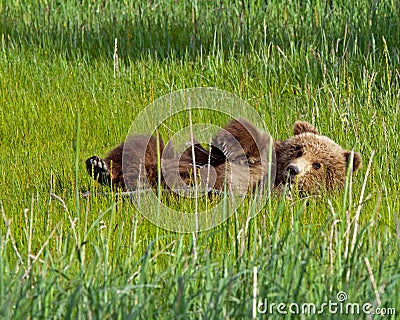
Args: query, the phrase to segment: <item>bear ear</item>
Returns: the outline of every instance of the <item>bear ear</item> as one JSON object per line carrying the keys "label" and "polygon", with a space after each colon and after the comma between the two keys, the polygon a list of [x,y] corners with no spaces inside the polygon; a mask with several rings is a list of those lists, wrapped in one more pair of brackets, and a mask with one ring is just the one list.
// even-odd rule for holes
{"label": "bear ear", "polygon": [[293,129],[294,135],[297,135],[308,132],[310,133],[319,134],[319,133],[316,128],[307,122],[301,121],[295,121]]}
{"label": "bear ear", "polygon": [[[362,159],[360,154],[356,152],[353,152],[353,166],[352,168],[353,172],[357,170],[361,167],[362,163]],[[346,163],[349,164],[351,156],[351,151],[347,150],[344,153],[344,155],[346,159]]]}

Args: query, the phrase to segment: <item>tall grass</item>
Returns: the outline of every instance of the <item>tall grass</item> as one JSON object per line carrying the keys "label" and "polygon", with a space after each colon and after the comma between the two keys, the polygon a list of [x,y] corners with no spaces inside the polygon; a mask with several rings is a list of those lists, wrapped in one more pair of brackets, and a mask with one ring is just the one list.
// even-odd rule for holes
{"label": "tall grass", "polygon": [[[232,4],[227,1],[158,2],[100,1],[4,1],[0,3],[0,30],[1,44],[0,67],[0,207],[2,223],[0,229],[0,318],[246,318],[254,315],[253,292],[257,303],[317,303],[338,302],[337,293],[346,292],[349,302],[371,304],[374,308],[400,308],[399,283],[399,161],[398,150],[400,13],[398,1],[369,2],[360,0],[351,3],[342,1],[244,1]],[[94,196],[97,191],[105,191],[86,176],[83,160],[94,154],[104,155],[108,150],[124,139],[135,116],[158,97],[178,89],[212,85],[233,93],[248,101],[263,117],[272,136],[280,140],[290,136],[292,123],[299,118],[314,123],[320,131],[347,148],[362,152],[364,167],[348,183],[345,191],[304,198],[298,195],[275,194],[262,212],[254,215],[251,196],[220,226],[194,236],[169,232],[152,225],[135,210],[129,201],[113,194]],[[166,124],[171,133],[178,131],[188,121],[183,115]],[[181,207],[183,200],[173,198],[173,205]],[[208,116],[194,113],[194,122]],[[118,60],[113,59],[117,37]],[[325,319],[340,316],[324,312]],[[224,118],[218,116],[213,120],[223,122]],[[91,196],[81,197],[89,189]],[[275,307],[273,317],[280,316]]]}

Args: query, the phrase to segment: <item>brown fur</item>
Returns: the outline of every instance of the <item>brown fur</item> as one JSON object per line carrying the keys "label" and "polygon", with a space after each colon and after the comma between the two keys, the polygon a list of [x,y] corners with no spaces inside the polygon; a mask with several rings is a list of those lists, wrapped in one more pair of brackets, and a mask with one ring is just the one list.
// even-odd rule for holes
{"label": "brown fur", "polygon": [[[187,186],[193,186],[195,182],[207,189],[212,188],[221,191],[226,183],[228,189],[237,191],[243,193],[254,189],[264,183],[265,177],[267,173],[267,158],[268,144],[270,140],[268,136],[259,132],[253,125],[242,119],[231,121],[226,128],[221,130],[213,140],[208,151],[198,143],[184,151],[178,160],[174,158],[163,161],[162,169],[165,180],[169,187],[179,188],[183,188]],[[196,171],[196,177],[193,175]]]}
{"label": "brown fur", "polygon": [[[208,189],[222,190],[226,184],[228,189],[235,190],[243,193],[265,185],[268,177],[268,152],[271,141],[269,135],[260,132],[246,120],[240,119],[232,121],[215,136],[208,150],[197,143],[187,149],[177,159],[173,154],[173,148],[168,143],[166,148],[160,138],[143,135],[130,137],[127,141],[113,149],[104,160],[107,169],[94,167],[92,159],[102,160],[97,157],[91,157],[86,161],[87,171],[101,182],[106,185],[111,180],[114,187],[131,190],[146,186],[155,187],[159,181],[167,188],[185,188],[196,183]],[[297,121],[293,127],[294,136],[284,141],[273,141],[276,157],[276,170],[275,187],[287,183],[294,184],[301,190],[313,192],[323,188],[330,190],[344,185],[351,152],[343,149],[332,140],[320,134],[310,123]],[[361,156],[355,152],[351,169],[355,172],[361,165]],[[161,171],[160,178],[157,171],[160,165]],[[109,172],[111,179],[106,179]],[[157,139],[160,143],[157,149]],[[157,161],[161,156],[161,163]]]}
{"label": "brown fur", "polygon": [[[126,142],[119,145],[110,151],[110,152],[104,160],[111,178],[112,185],[116,188],[126,189],[126,182],[131,188],[135,185],[135,188],[147,186],[150,184],[153,188],[157,183],[158,178],[157,143],[155,136],[145,135],[139,135],[128,138]],[[87,171],[91,175],[98,179],[101,184],[105,185],[109,185],[109,179],[102,179],[101,174],[97,174],[90,160],[98,157],[92,157],[86,160]],[[161,137],[159,140],[159,153],[162,154],[164,150],[164,145]]]}

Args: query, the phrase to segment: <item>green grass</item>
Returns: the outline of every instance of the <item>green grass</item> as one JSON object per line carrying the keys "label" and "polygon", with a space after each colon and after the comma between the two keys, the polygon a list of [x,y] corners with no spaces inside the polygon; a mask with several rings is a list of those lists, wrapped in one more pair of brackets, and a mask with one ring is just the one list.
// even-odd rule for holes
{"label": "green grass", "polygon": [[[254,267],[257,268],[257,301],[272,303],[335,303],[337,292],[346,292],[350,303],[370,303],[374,307],[400,309],[399,243],[400,239],[399,162],[400,59],[400,9],[398,1],[332,1],[331,8],[328,1],[245,1],[235,4],[223,0],[215,4],[204,1],[180,2],[164,0],[159,2],[99,1],[0,1],[0,212],[0,318],[250,318],[253,314]],[[282,195],[274,195],[269,204],[254,218],[250,198],[223,224],[211,230],[197,234],[179,234],[157,228],[141,216],[128,201],[111,195],[83,198],[84,191],[108,191],[95,184],[85,172],[84,160],[94,154],[102,155],[124,139],[136,115],[157,98],[179,89],[205,86],[223,89],[244,99],[260,113],[274,138],[283,139],[290,136],[293,122],[299,118],[313,123],[319,130],[345,147],[361,152],[365,163],[344,192],[326,193],[320,197],[287,199]],[[178,116],[168,124],[168,130],[177,131],[186,123],[187,118]],[[118,41],[118,69],[113,60],[115,37]],[[344,318],[345,315],[325,313],[324,318]],[[375,151],[368,176],[367,169],[371,153]],[[174,207],[185,203],[175,199]],[[273,318],[280,317],[275,307]]]}

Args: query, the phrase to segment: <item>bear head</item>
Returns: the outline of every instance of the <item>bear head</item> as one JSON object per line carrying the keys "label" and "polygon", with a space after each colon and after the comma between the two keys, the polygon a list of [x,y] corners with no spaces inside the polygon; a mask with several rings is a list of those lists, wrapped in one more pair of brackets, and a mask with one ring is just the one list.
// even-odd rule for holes
{"label": "bear head", "polygon": [[313,193],[323,189],[329,190],[343,187],[345,183],[348,170],[352,173],[360,168],[362,161],[359,153],[346,150],[329,138],[320,134],[312,125],[306,122],[298,121],[294,123],[294,136],[284,141],[276,141],[275,146],[277,165],[276,185],[287,183],[301,191]]}

